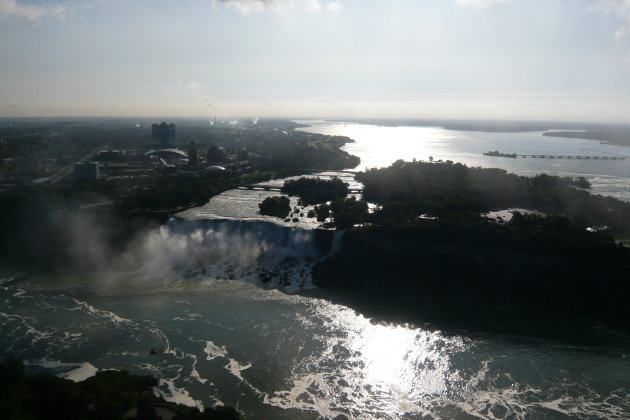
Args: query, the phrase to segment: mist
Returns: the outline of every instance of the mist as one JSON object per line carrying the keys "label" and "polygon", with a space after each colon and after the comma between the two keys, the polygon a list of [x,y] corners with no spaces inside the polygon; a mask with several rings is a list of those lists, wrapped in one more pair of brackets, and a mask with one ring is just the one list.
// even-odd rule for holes
{"label": "mist", "polygon": [[[269,286],[287,286],[290,277],[306,286],[310,279],[310,264],[324,255],[316,249],[313,232],[262,223],[241,223],[237,221],[216,221],[207,225],[173,219],[163,225],[138,225],[112,234],[111,226],[125,222],[118,220],[105,220],[97,214],[79,213],[72,217],[70,224],[66,226],[69,244],[62,263],[57,269],[63,272],[80,272],[90,274],[91,286],[102,291],[110,291],[122,288],[151,288],[176,284],[185,278],[230,280],[236,278],[259,284],[263,276]],[[278,272],[281,267],[286,274],[273,278],[269,274]]]}

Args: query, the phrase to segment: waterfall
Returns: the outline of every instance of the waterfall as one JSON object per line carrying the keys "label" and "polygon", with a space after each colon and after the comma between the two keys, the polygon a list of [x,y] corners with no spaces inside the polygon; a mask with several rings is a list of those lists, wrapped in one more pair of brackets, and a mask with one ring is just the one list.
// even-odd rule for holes
{"label": "waterfall", "polygon": [[284,226],[263,221],[234,220],[230,219],[216,219],[192,221],[172,218],[165,226],[174,233],[187,234],[193,234],[200,231],[216,241],[228,237],[235,239],[240,238],[249,242],[254,241],[264,245],[270,252],[282,254],[288,256],[300,257],[310,260],[316,260],[322,256],[321,247],[315,240],[316,230],[311,230]]}
{"label": "waterfall", "polygon": [[310,274],[312,265],[323,258],[340,250],[342,233],[321,229],[305,229],[256,220],[219,219],[191,220],[172,218],[159,229],[143,238],[140,245],[129,258],[134,264],[146,267],[145,272],[152,277],[158,277],[170,272],[176,275],[193,276],[204,276],[219,279],[236,279],[261,283],[274,287],[308,287],[312,284]]}
{"label": "waterfall", "polygon": [[332,254],[339,253],[341,250],[343,235],[343,231],[337,229],[334,233],[331,246],[331,250],[330,253]]}

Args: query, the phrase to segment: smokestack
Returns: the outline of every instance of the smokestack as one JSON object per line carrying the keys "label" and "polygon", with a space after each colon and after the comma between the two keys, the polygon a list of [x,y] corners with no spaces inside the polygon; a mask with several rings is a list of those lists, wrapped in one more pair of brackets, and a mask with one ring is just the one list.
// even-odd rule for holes
{"label": "smokestack", "polygon": [[212,124],[216,125],[217,120],[217,116],[216,107],[209,102],[207,98],[204,98],[204,101],[208,107],[214,114],[214,123]]}

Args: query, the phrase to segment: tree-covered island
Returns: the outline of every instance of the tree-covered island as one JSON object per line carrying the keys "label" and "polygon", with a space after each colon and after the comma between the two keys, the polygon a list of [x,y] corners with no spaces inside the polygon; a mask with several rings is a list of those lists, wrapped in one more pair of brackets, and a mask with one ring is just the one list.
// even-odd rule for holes
{"label": "tree-covered island", "polygon": [[282,192],[292,196],[299,196],[299,202],[303,205],[313,205],[335,200],[346,197],[349,192],[348,184],[336,177],[329,180],[325,180],[320,178],[312,178],[302,177],[298,179],[285,181]]}
{"label": "tree-covered island", "polygon": [[[356,175],[364,185],[364,199],[378,204],[378,209],[345,232],[341,252],[317,264],[313,270],[316,285],[321,287],[369,290],[402,295],[433,296],[444,299],[467,299],[503,305],[536,307],[547,310],[557,310],[630,325],[630,316],[625,307],[630,286],[626,274],[630,268],[630,251],[615,242],[614,236],[630,233],[630,204],[608,197],[593,195],[574,186],[575,180],[542,174],[534,177],[517,176],[500,169],[472,168],[453,162],[440,163],[398,161],[388,168],[369,170]],[[482,216],[487,211],[514,207],[536,210],[547,216],[515,214],[509,223],[498,223]],[[608,227],[604,231],[588,232],[587,228],[595,225]]]}
{"label": "tree-covered island", "polygon": [[513,158],[517,158],[517,157],[516,153],[504,153],[500,152],[497,150],[493,151],[491,151],[483,153],[483,155],[487,156],[498,157]]}
{"label": "tree-covered island", "polygon": [[275,217],[283,219],[287,217],[291,209],[290,202],[288,198],[284,196],[276,196],[274,197],[269,197],[264,200],[259,205],[260,212],[261,214]]}

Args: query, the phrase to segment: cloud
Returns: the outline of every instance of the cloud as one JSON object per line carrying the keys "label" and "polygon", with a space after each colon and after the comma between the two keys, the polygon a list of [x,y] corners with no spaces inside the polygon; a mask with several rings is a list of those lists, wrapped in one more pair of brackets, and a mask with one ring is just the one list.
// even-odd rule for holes
{"label": "cloud", "polygon": [[13,17],[23,19],[31,23],[37,23],[46,18],[64,19],[68,10],[66,6],[61,4],[45,4],[41,5],[25,4],[16,0],[0,0],[0,19]]}
{"label": "cloud", "polygon": [[340,1],[334,1],[324,2],[320,0],[213,0],[215,4],[217,3],[226,5],[234,8],[243,14],[251,14],[267,10],[282,14],[288,14],[295,11],[302,10],[309,12],[319,12],[323,10],[329,12],[336,13],[341,11],[342,7]]}
{"label": "cloud", "polygon": [[[614,35],[617,40],[620,40],[626,38],[630,38],[630,0],[593,0],[590,9],[599,12],[615,16],[623,22],[619,28],[615,31]],[[500,3],[512,2],[514,0],[456,0],[457,4],[461,6],[477,6],[484,7]]]}
{"label": "cloud", "polygon": [[342,7],[341,3],[337,2],[330,2],[326,4],[326,9],[331,12],[336,13],[337,13],[341,12],[342,8]]}
{"label": "cloud", "polygon": [[192,92],[196,94],[199,94],[201,89],[201,85],[198,83],[194,81],[177,81],[176,83],[178,87],[179,87]]}
{"label": "cloud", "polygon": [[617,15],[624,22],[620,28],[615,33],[615,38],[619,40],[630,36],[630,0],[596,0],[594,7],[597,10],[604,13]]}

